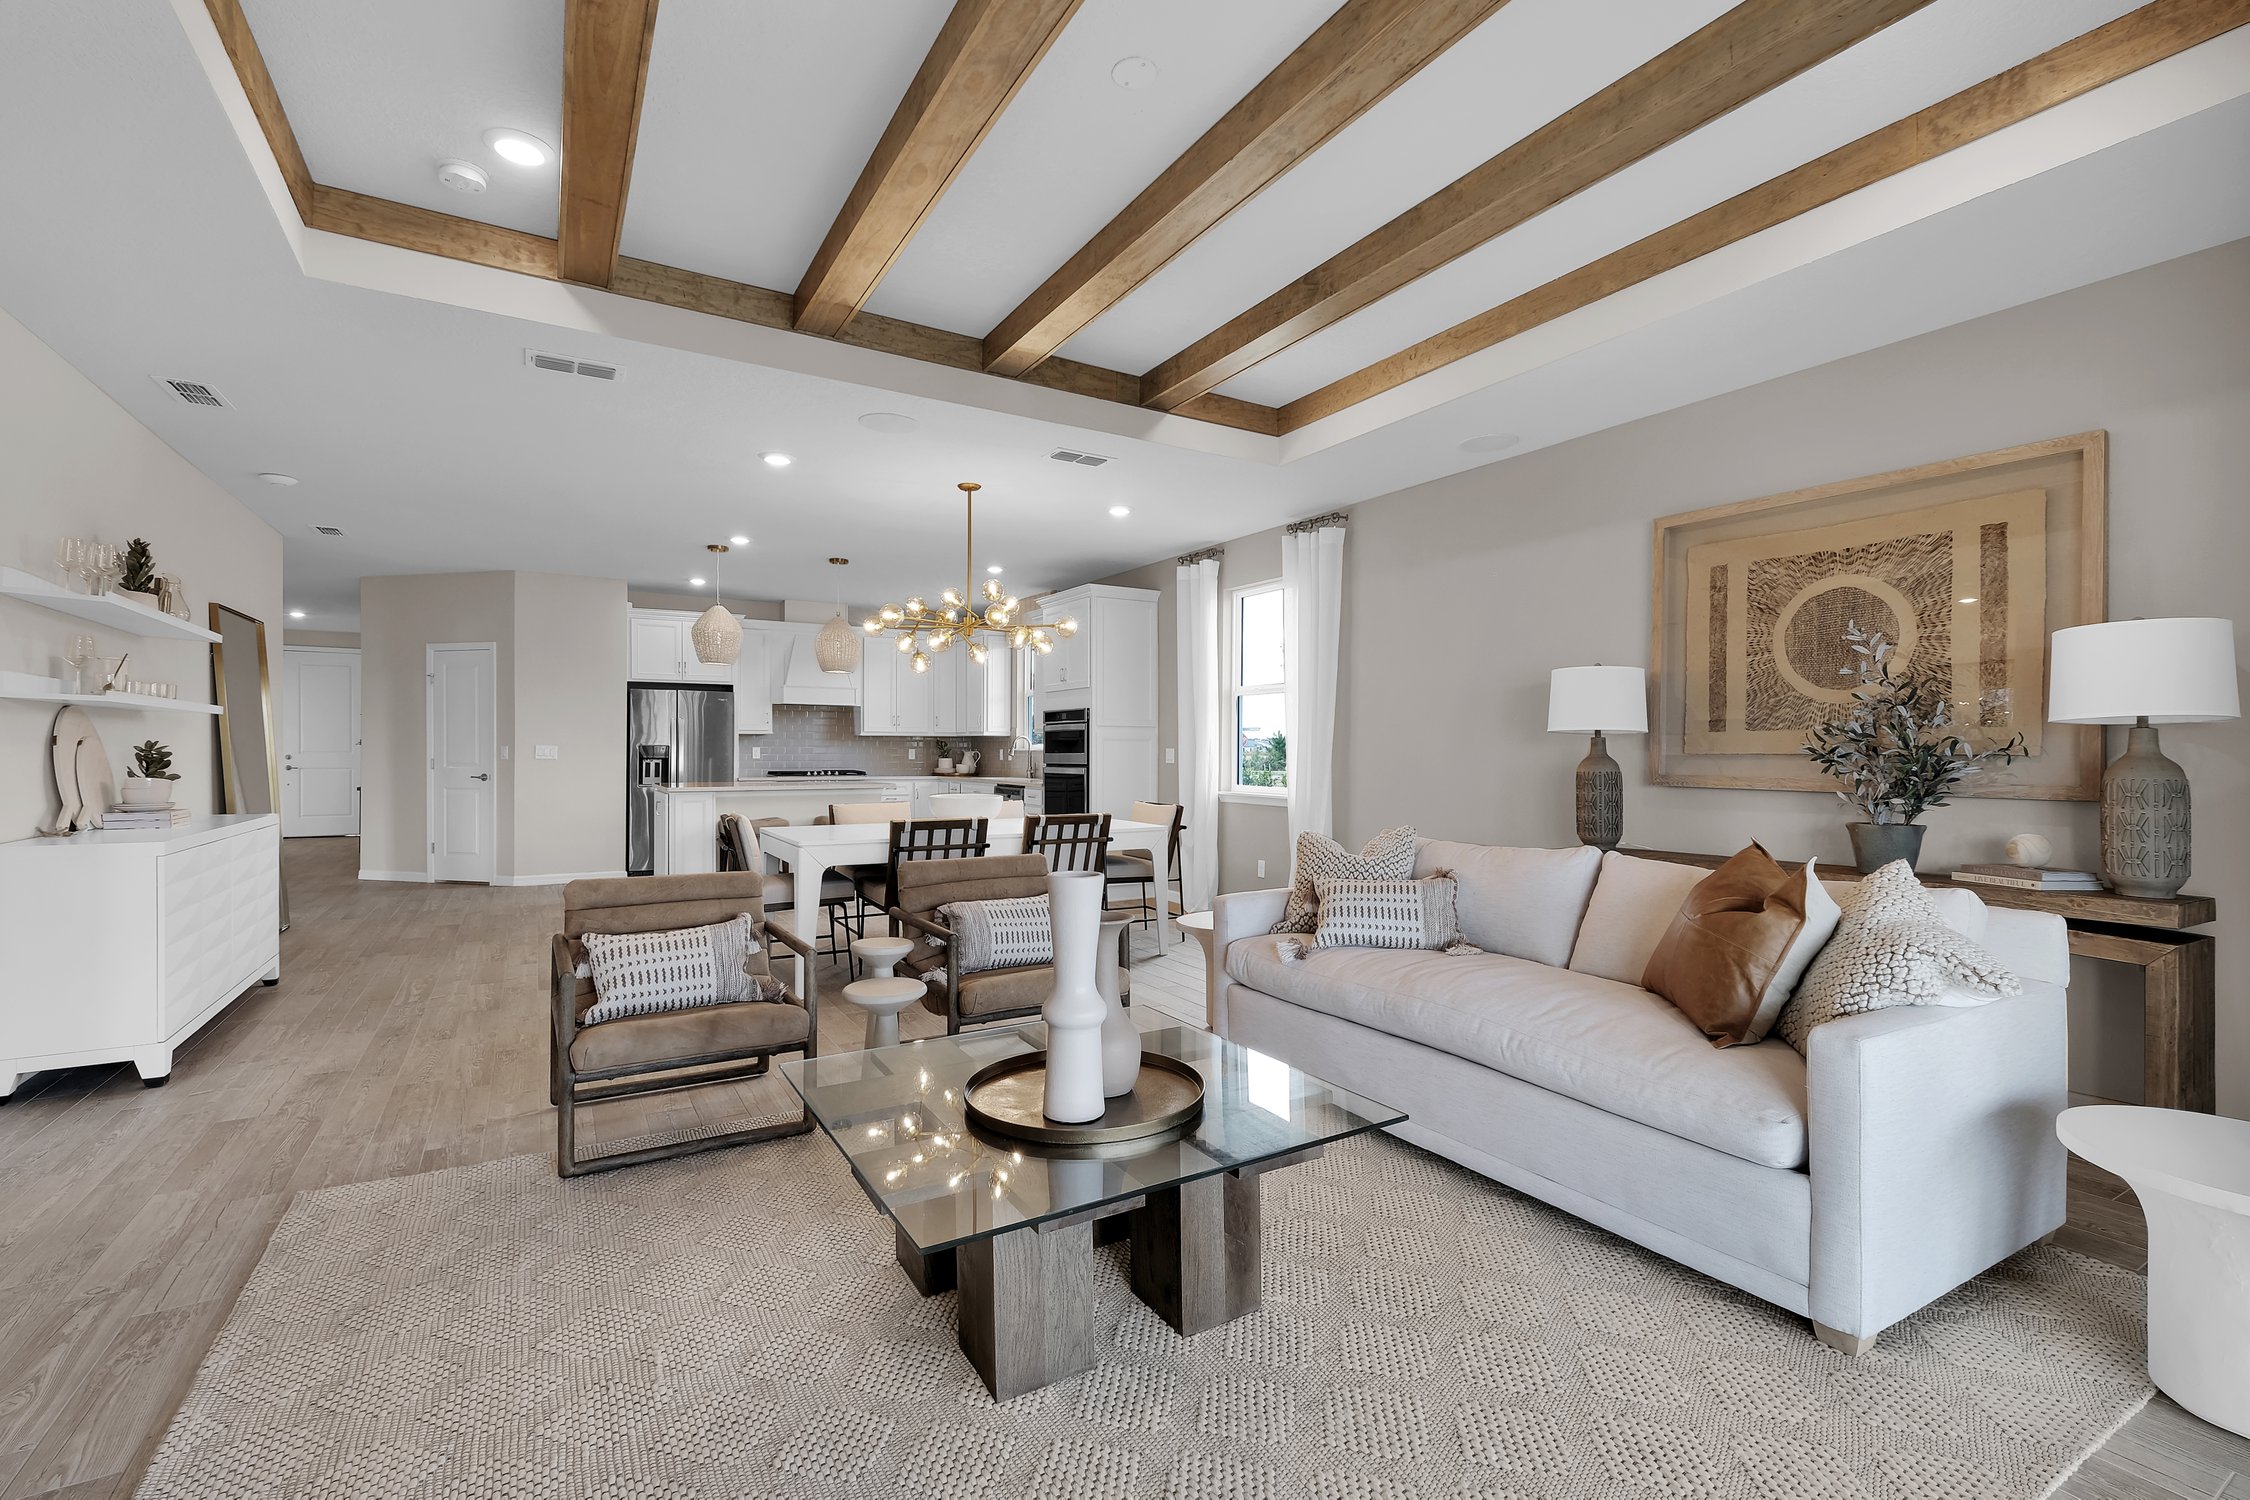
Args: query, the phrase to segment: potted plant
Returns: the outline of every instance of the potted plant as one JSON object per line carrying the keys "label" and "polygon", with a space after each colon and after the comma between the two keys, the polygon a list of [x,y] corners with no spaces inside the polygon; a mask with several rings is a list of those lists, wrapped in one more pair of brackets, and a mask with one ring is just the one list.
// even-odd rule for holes
{"label": "potted plant", "polygon": [[134,771],[125,777],[122,794],[124,805],[128,810],[147,811],[164,809],[170,805],[177,774],[171,770],[172,754],[167,746],[152,739],[135,747],[133,751]]}
{"label": "potted plant", "polygon": [[116,592],[142,601],[153,607],[157,605],[160,582],[153,565],[152,550],[146,541],[136,537],[129,544],[122,555]]}
{"label": "potted plant", "polygon": [[1858,661],[1838,672],[1857,679],[1849,712],[1812,730],[1802,751],[1822,770],[1843,784],[1836,795],[1865,814],[1867,820],[1848,824],[1858,869],[1867,874],[1899,858],[1914,865],[1925,830],[1917,821],[1925,810],[1948,803],[1957,784],[1995,761],[2005,764],[2024,751],[2021,736],[1980,751],[1952,731],[1952,709],[1942,685],[1925,676],[1891,671],[1895,645],[1879,632],[1864,632],[1852,621],[1842,637]]}

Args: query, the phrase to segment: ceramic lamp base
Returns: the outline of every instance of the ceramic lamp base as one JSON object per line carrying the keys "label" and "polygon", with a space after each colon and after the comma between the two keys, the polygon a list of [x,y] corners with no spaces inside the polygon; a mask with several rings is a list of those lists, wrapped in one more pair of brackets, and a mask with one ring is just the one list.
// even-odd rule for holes
{"label": "ceramic lamp base", "polygon": [[2157,729],[2144,720],[2129,729],[2127,750],[2104,770],[2101,809],[2101,839],[2104,877],[2119,894],[2161,900],[2175,896],[2191,875],[2190,788],[2182,767],[2161,753]]}
{"label": "ceramic lamp base", "polygon": [[1604,734],[1593,734],[1588,755],[1577,765],[1575,776],[1575,812],[1577,837],[1582,844],[1606,851],[1615,849],[1622,838],[1623,786],[1621,768],[1607,752]]}

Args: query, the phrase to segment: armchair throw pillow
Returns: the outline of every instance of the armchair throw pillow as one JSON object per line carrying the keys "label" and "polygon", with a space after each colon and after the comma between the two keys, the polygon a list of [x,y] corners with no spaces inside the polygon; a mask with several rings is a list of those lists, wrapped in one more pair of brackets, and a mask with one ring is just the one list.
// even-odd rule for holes
{"label": "armchair throw pillow", "polygon": [[947,903],[937,909],[938,918],[950,929],[962,974],[1053,963],[1052,921],[1049,898],[1043,895]]}
{"label": "armchair throw pillow", "polygon": [[1782,1012],[1777,1032],[1802,1054],[1807,1051],[1810,1032],[1821,1023],[1844,1016],[1905,1005],[1972,1006],[2021,991],[2019,978],[1945,921],[1904,860],[1888,864],[1865,878],[1844,902],[1836,933],[1814,960],[1798,992]]}
{"label": "armchair throw pillow", "polygon": [[1292,882],[1284,916],[1269,932],[1311,934],[1318,930],[1320,906],[1318,888],[1321,881],[1404,881],[1412,875],[1417,842],[1413,827],[1383,829],[1356,856],[1332,839],[1312,832],[1301,833],[1297,841]]}
{"label": "armchair throw pillow", "polygon": [[1786,871],[1755,841],[1714,870],[1690,891],[1647,964],[1641,986],[1669,1000],[1720,1048],[1763,1041],[1818,953],[1835,931],[1841,914],[1810,861],[1793,874]]}
{"label": "armchair throw pillow", "polygon": [[1457,918],[1457,887],[1453,875],[1442,872],[1422,879],[1385,881],[1357,880],[1321,881],[1317,888],[1319,907],[1314,948],[1451,949],[1462,941]]}
{"label": "armchair throw pillow", "polygon": [[592,979],[598,1000],[579,1019],[584,1026],[633,1016],[744,1001],[778,1001],[786,998],[786,989],[776,977],[752,970],[752,961],[762,953],[751,916],[746,912],[724,922],[692,928],[621,934],[587,933],[582,938],[586,954],[585,976]]}

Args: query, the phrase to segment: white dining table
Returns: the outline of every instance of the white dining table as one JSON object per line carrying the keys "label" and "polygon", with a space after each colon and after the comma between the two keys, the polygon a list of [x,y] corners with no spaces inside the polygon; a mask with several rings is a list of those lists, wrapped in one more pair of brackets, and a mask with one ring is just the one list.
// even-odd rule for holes
{"label": "white dining table", "polygon": [[[769,827],[759,833],[760,850],[766,857],[788,867],[794,878],[792,929],[810,943],[818,930],[802,926],[801,914],[818,913],[821,883],[828,871],[836,866],[883,864],[889,857],[890,823],[792,825]],[[1146,854],[1158,871],[1166,868],[1170,825],[1114,819],[1110,826],[1110,851]],[[1024,818],[991,818],[987,831],[989,854],[1013,854],[1023,852]],[[1155,931],[1161,953],[1170,943],[1170,922],[1165,884],[1159,881],[1154,902]],[[805,981],[804,959],[796,958],[795,980],[800,992]]]}

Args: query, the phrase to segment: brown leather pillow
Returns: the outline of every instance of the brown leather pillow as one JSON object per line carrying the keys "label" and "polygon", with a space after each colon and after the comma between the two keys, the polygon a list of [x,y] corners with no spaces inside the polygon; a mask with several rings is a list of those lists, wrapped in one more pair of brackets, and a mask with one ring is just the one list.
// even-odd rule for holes
{"label": "brown leather pillow", "polygon": [[1833,919],[1815,922],[1827,930],[1808,932],[1808,913],[1815,907],[1834,908],[1810,862],[1793,874],[1785,870],[1756,842],[1726,861],[1692,889],[1649,960],[1641,985],[1671,1002],[1720,1047],[1761,1041],[1773,1025],[1818,945],[1833,929]]}

